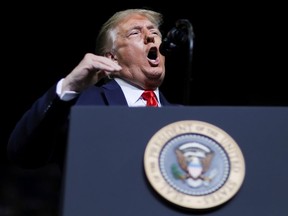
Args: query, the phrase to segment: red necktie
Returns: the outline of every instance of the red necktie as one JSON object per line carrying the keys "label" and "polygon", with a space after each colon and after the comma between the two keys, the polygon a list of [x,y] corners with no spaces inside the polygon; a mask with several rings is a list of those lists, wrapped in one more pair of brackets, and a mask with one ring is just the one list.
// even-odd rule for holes
{"label": "red necktie", "polygon": [[158,107],[158,103],[155,93],[151,90],[145,90],[142,94],[143,99],[147,101],[146,106],[149,106]]}

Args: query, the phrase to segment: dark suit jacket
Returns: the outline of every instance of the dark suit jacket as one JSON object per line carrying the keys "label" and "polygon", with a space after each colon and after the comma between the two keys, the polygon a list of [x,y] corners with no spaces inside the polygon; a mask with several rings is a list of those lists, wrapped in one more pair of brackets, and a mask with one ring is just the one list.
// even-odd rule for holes
{"label": "dark suit jacket", "polygon": [[[19,166],[27,168],[34,168],[42,166],[49,163],[58,163],[61,167],[65,159],[65,155],[69,121],[69,115],[71,106],[82,105],[115,106],[128,106],[123,93],[120,87],[115,80],[111,80],[111,81],[101,86],[93,86],[83,92],[76,98],[69,102],[61,101],[56,93],[56,85],[49,89],[42,97],[38,99],[26,113],[22,117],[11,134],[8,145],[8,158]],[[162,105],[165,106],[172,105],[166,99],[160,92],[160,100]]]}

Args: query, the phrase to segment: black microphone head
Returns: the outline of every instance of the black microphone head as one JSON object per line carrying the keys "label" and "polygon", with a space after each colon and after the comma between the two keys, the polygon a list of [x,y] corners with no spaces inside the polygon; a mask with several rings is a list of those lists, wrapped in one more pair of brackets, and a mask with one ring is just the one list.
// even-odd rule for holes
{"label": "black microphone head", "polygon": [[173,27],[167,34],[166,38],[164,38],[159,48],[161,54],[165,56],[171,53],[172,51],[177,49],[185,44],[188,40],[188,30],[184,24],[178,20],[176,24],[176,27]]}
{"label": "black microphone head", "polygon": [[175,49],[177,45],[172,42],[174,41],[170,41],[168,38],[164,38],[164,39],[160,45],[159,49],[161,54],[165,56],[172,52],[172,50],[174,50]]}

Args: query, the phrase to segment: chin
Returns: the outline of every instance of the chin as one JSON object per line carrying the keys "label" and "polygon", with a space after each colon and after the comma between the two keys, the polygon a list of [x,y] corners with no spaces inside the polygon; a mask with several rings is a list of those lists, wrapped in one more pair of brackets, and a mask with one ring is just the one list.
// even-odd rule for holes
{"label": "chin", "polygon": [[148,89],[155,89],[161,85],[163,81],[163,78],[157,78],[153,77],[155,78],[149,79],[146,83],[146,85]]}
{"label": "chin", "polygon": [[147,73],[147,77],[148,76],[152,78],[153,78],[153,77],[158,79],[162,77],[163,76],[164,78],[164,72],[163,70],[158,68],[159,69],[155,68],[153,68]]}

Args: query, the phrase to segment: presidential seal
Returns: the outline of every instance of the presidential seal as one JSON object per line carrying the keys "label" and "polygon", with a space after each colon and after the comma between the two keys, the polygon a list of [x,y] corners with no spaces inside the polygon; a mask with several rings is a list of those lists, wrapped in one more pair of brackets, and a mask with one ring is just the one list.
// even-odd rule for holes
{"label": "presidential seal", "polygon": [[224,131],[218,127],[209,123],[201,121],[188,120],[175,122],[168,125],[156,132],[147,144],[144,155],[144,167],[147,178],[153,188],[165,199],[178,206],[190,209],[209,209],[220,205],[231,199],[239,190],[244,180],[245,172],[245,162],[241,150],[233,138]]}

